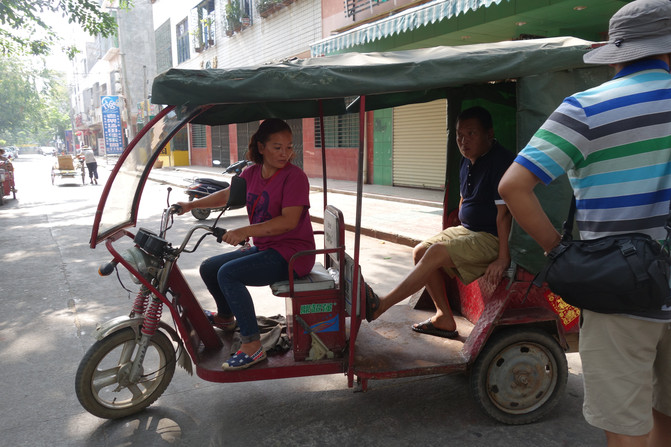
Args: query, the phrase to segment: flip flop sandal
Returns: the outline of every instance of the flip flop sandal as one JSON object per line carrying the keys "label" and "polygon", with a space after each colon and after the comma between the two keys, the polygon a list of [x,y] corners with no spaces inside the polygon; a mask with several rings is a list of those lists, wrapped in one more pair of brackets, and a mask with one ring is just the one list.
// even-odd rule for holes
{"label": "flip flop sandal", "polygon": [[210,324],[226,332],[231,332],[235,330],[237,326],[237,322],[234,320],[230,322],[222,323],[218,323],[214,320],[218,314],[216,312],[212,312],[207,310],[203,310]]}
{"label": "flip flop sandal", "polygon": [[380,305],[380,300],[379,298],[368,284],[364,282],[366,302],[366,318],[367,322],[373,322],[373,314],[379,309]]}
{"label": "flip flop sandal", "polygon": [[227,371],[245,369],[253,365],[266,359],[267,358],[266,354],[263,350],[263,348],[259,348],[251,357],[245,353],[241,351],[237,351],[232,357],[222,364],[222,369]]}
{"label": "flip flop sandal", "polygon": [[417,332],[430,335],[451,339],[458,338],[459,334],[457,330],[452,331],[436,328],[432,322],[430,318],[425,321],[412,325],[412,329]]}

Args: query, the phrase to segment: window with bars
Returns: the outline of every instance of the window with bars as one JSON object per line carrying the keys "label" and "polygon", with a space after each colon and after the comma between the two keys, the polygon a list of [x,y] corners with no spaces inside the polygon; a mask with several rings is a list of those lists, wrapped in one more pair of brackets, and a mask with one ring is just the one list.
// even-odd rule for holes
{"label": "window with bars", "polygon": [[170,22],[170,18],[159,27],[155,31],[156,57],[157,73],[161,73],[172,67],[172,50],[171,45]]}
{"label": "window with bars", "polygon": [[[352,114],[350,115],[328,116],[324,118],[324,134],[325,146],[328,148],[351,148],[359,146],[359,114]],[[315,119],[315,147],[320,148],[322,144],[320,124],[319,119]]]}
{"label": "window with bars", "polygon": [[192,124],[192,147],[197,148],[207,148],[207,125]]}

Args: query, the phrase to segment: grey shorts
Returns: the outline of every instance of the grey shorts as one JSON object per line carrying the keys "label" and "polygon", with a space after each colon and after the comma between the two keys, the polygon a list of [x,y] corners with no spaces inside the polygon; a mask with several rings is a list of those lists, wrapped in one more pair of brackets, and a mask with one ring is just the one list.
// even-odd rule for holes
{"label": "grey shorts", "polygon": [[579,348],[583,371],[585,392],[583,414],[588,423],[596,427],[615,433],[632,436],[646,435],[653,427],[652,408],[671,417],[671,324],[638,319],[622,315],[610,315],[583,310],[583,322],[580,332]]}

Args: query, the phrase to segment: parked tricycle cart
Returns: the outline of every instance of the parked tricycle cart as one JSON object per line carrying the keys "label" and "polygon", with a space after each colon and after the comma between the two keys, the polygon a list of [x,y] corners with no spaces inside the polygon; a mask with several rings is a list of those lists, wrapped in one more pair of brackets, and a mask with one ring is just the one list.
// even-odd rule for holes
{"label": "parked tricycle cart", "polygon": [[70,155],[58,155],[51,169],[51,181],[53,186],[56,182],[56,178],[60,178],[61,180],[74,181],[78,182],[78,179],[81,178],[82,184],[85,185],[85,165],[82,158],[74,158]]}
{"label": "parked tricycle cart", "polygon": [[[104,243],[113,260],[100,268],[102,274],[111,274],[119,264],[131,272],[139,288],[131,313],[101,324],[95,333],[97,340],[82,360],[76,376],[76,392],[86,410],[105,419],[133,414],[154,402],[167,387],[177,363],[203,379],[216,382],[236,382],[326,374],[345,374],[350,388],[357,384],[365,391],[370,380],[460,372],[470,372],[473,395],[485,411],[495,419],[510,424],[529,423],[547,414],[563,395],[568,373],[565,352],[576,345],[579,313],[545,288],[529,288],[534,274],[544,262],[540,249],[518,228],[513,229],[510,240],[512,261],[508,275],[493,290],[479,280],[465,287],[457,280],[448,283],[451,304],[457,316],[460,339],[450,340],[413,333],[409,326],[431,314],[420,296],[415,306],[397,305],[373,323],[366,323],[363,278],[367,260],[360,258],[360,247],[365,131],[368,111],[447,97],[448,129],[452,129],[461,107],[482,102],[507,124],[513,147],[520,148],[555,106],[572,90],[600,82],[607,73],[583,65],[582,56],[592,44],[570,37],[449,48],[445,47],[380,54],[350,54],[241,69],[219,70],[169,70],[155,79],[152,94],[153,102],[168,105],[143,129],[122,154],[102,192],[91,237],[91,248]],[[193,226],[181,243],[169,239],[173,208],[164,210],[160,228],[153,232],[142,228],[134,233],[127,229],[135,225],[142,192],[152,166],[163,148],[187,123],[217,125],[256,121],[270,117],[289,118],[319,117],[358,112],[360,126],[356,210],[353,247],[345,247],[343,214],[327,202],[328,155],[323,145],[324,211],[323,247],[317,250],[319,262],[307,278],[293,278],[271,287],[273,294],[286,299],[288,329],[293,348],[243,371],[223,371],[220,364],[231,355],[232,336],[212,327],[177,264],[180,255],[193,252],[202,241],[219,239],[226,229],[200,224]],[[448,140],[444,226],[453,224],[458,201],[458,150],[451,131]],[[540,197],[558,227],[571,194],[566,182]]]}

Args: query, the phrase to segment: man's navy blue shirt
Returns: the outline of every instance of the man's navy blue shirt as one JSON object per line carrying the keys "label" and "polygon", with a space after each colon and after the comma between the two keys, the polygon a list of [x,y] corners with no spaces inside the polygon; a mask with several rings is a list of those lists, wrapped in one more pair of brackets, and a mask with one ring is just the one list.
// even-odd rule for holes
{"label": "man's navy blue shirt", "polygon": [[460,169],[460,193],[462,200],[459,216],[462,225],[472,231],[484,231],[497,236],[496,218],[497,214],[496,204],[504,204],[498,192],[498,187],[500,180],[505,172],[514,160],[514,154],[506,149],[494,140],[492,147],[488,152],[477,159],[474,165],[466,158],[462,158]]}

